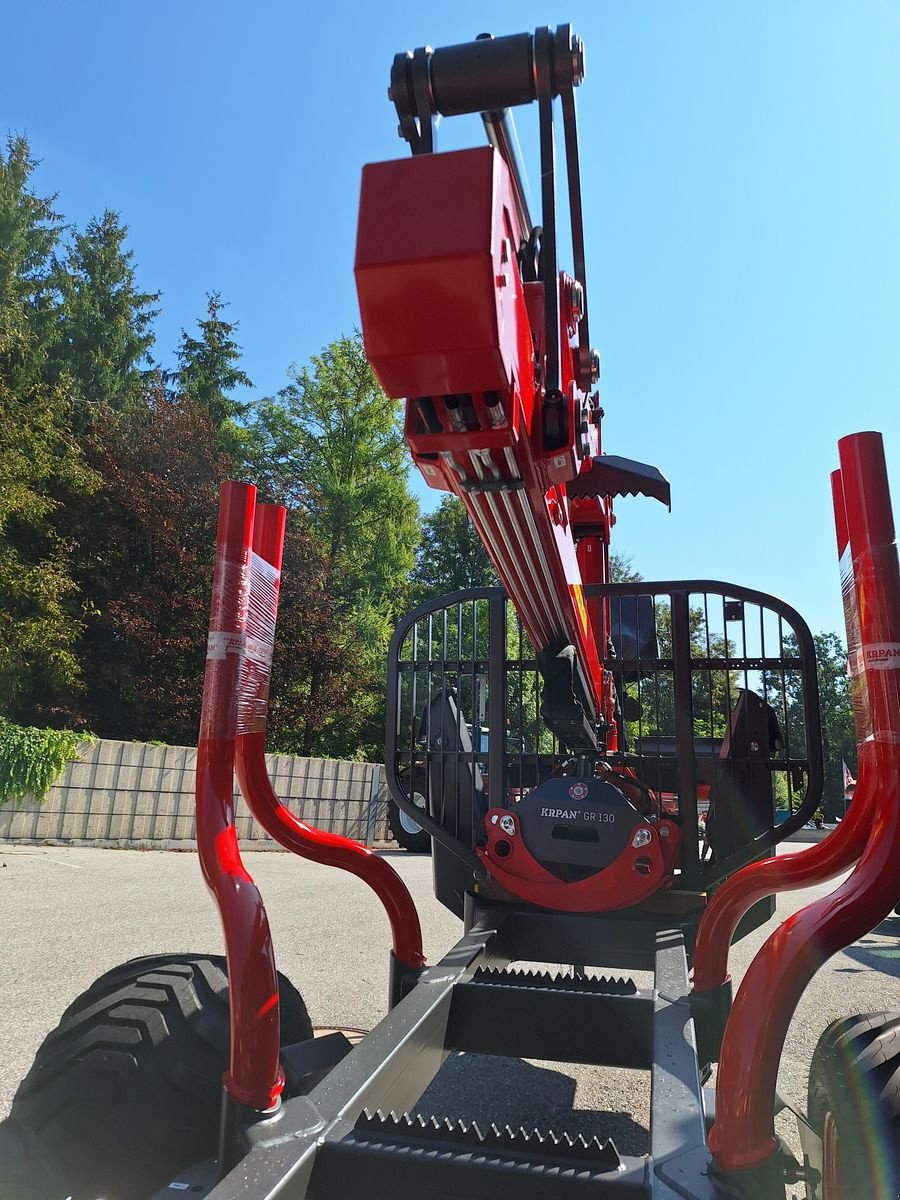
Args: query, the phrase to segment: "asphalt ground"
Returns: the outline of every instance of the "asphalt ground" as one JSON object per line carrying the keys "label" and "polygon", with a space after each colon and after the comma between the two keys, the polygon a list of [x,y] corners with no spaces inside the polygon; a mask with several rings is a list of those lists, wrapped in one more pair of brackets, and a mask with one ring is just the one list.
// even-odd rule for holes
{"label": "asphalt ground", "polygon": [[[65,1006],[107,969],[137,955],[180,951],[223,952],[219,920],[193,853],[0,845],[0,924],[6,941],[0,975],[0,1116],[6,1115],[19,1081],[27,1071],[40,1042],[56,1024]],[[370,1028],[385,1015],[390,934],[386,917],[364,884],[353,877],[275,852],[250,852],[243,859],[262,890],[271,923],[278,964],[302,992],[315,1025]],[[613,1137],[622,1153],[646,1151],[650,1080],[645,1073],[454,1054],[418,1105],[417,1112]],[[807,1069],[818,1035],[831,1020],[848,1014],[900,1007],[900,918],[890,917],[872,934],[833,958],[817,974],[803,998],[789,1030],[779,1077],[779,1090],[788,1102],[805,1109]],[[461,935],[461,923],[432,898],[429,858],[398,851],[388,854],[418,903],[428,961],[438,960]],[[832,884],[780,898],[777,918],[739,943],[732,951],[732,972],[736,980],[778,920],[837,885]]]}

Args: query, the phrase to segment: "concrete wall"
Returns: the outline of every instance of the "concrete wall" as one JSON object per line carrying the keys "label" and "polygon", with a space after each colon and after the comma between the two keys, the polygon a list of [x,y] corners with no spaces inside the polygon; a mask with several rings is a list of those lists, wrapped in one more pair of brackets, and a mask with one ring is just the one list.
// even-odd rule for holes
{"label": "concrete wall", "polygon": [[[80,747],[78,760],[69,762],[61,779],[40,805],[28,799],[20,805],[0,805],[0,840],[147,846],[177,843],[188,845],[194,840],[194,789],[197,749],[98,739]],[[269,755],[267,761],[275,792],[294,813],[316,827],[343,834],[370,845],[387,839],[386,816],[387,795],[383,780],[383,768],[375,764]],[[274,846],[240,799],[236,800],[236,825],[242,845],[262,848]]]}

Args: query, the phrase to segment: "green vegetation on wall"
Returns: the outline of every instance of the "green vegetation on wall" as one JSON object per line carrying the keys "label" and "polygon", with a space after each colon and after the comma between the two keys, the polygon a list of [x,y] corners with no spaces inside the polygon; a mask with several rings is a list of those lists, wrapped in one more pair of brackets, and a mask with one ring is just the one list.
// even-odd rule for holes
{"label": "green vegetation on wall", "polygon": [[38,802],[43,800],[83,741],[93,741],[93,735],[52,729],[18,726],[0,716],[0,803],[14,802],[19,803],[28,795]]}

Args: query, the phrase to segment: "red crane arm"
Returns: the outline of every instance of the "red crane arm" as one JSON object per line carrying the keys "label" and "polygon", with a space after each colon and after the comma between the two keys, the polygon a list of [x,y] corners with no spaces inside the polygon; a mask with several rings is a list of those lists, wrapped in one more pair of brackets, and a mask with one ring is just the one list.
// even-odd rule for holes
{"label": "red crane arm", "polygon": [[[583,583],[606,583],[613,494],[642,491],[668,501],[668,486],[656,470],[615,458],[616,470],[606,469],[600,450],[600,408],[592,389],[599,360],[589,348],[573,90],[584,74],[579,42],[565,25],[553,35],[549,30],[436,51],[424,50],[396,59],[391,90],[414,157],[364,167],[355,266],[365,347],[372,366],[389,396],[406,398],[405,433],[415,462],[427,483],[461,498],[538,653],[545,680],[544,719],[572,749],[593,748],[613,736],[611,683],[603,674],[608,624],[602,601],[584,599]],[[540,105],[543,226],[531,227],[507,117],[498,107],[537,99]],[[552,98],[562,97],[576,278],[556,270]],[[436,155],[431,119],[439,113],[483,110],[493,145]]]}

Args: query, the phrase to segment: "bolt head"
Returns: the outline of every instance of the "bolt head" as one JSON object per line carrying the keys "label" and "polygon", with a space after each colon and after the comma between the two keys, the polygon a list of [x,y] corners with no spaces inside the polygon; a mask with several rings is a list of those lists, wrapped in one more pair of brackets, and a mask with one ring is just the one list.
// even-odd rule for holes
{"label": "bolt head", "polygon": [[580,282],[573,280],[571,286],[571,306],[573,319],[575,323],[579,322],[584,314],[584,290]]}
{"label": "bolt head", "polygon": [[652,831],[645,827],[637,830],[632,840],[632,847],[636,849],[642,848],[650,844],[652,840]]}
{"label": "bolt head", "polygon": [[572,44],[572,61],[573,83],[576,87],[580,85],[584,78],[585,74],[585,51],[583,39],[575,37]]}

